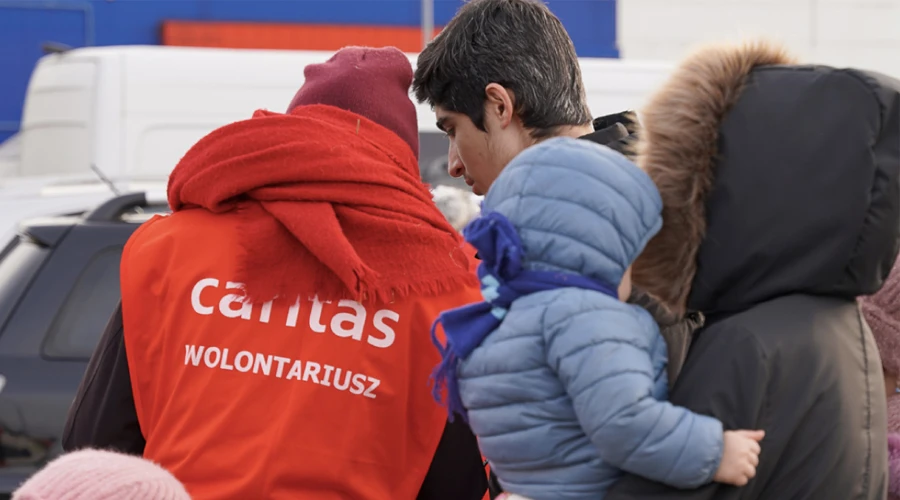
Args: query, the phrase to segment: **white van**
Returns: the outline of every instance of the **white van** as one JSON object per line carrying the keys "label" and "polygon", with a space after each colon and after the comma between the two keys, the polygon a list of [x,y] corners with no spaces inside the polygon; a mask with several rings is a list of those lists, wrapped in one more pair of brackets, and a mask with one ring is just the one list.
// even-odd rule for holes
{"label": "white van", "polygon": [[[43,57],[34,71],[28,88],[19,138],[19,162],[5,177],[92,176],[92,164],[112,179],[157,179],[166,176],[184,153],[198,139],[218,126],[247,117],[258,107],[282,112],[303,82],[303,67],[329,59],[331,52],[191,48],[156,46],[126,46],[76,49]],[[591,112],[599,115],[637,107],[668,73],[670,65],[619,60],[581,59],[581,63]],[[419,105],[419,128],[425,136],[439,134],[429,106]],[[424,140],[423,164],[433,159],[432,140]],[[412,64],[417,55],[410,54]]]}
{"label": "white van", "polygon": [[[77,49],[46,55],[38,62],[28,86],[20,132],[0,147],[0,203],[8,209],[0,215],[0,233],[8,227],[7,218],[15,221],[27,216],[59,214],[61,210],[76,212],[100,203],[113,193],[100,179],[102,175],[121,192],[148,187],[155,191],[164,190],[167,175],[190,146],[207,133],[224,124],[249,117],[259,107],[283,112],[302,82],[305,65],[327,61],[333,52],[194,48],[155,46],[113,46]],[[580,59],[590,107],[595,116],[639,107],[653,89],[668,75],[671,65],[607,59]],[[461,185],[445,175],[447,141],[434,124],[434,115],[427,105],[418,106],[418,118],[421,137],[420,163],[425,180],[437,184]],[[411,63],[415,64],[416,54],[409,54]]]}

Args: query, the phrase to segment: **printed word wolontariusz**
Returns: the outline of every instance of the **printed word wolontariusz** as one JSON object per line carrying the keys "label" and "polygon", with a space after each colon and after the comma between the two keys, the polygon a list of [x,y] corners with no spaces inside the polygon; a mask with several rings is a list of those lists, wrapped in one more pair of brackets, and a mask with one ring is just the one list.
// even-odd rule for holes
{"label": "printed word wolontariusz", "polygon": [[337,367],[312,361],[303,361],[275,355],[251,352],[244,350],[240,351],[232,358],[228,348],[221,348],[213,346],[200,346],[187,344],[185,348],[185,366],[204,367],[246,373],[250,372],[283,379],[314,383],[324,387],[331,387],[339,391],[347,391],[351,394],[376,399],[375,389],[381,384],[380,380],[366,375]]}

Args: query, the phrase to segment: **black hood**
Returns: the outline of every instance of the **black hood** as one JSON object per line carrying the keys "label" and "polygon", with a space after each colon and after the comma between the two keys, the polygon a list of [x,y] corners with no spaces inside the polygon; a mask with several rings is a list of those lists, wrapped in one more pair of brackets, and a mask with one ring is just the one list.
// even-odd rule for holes
{"label": "black hood", "polygon": [[665,205],[663,230],[649,245],[635,267],[635,282],[675,311],[695,310],[714,315],[741,311],[774,297],[799,293],[853,298],[878,291],[893,265],[900,239],[900,81],[871,72],[816,66],[791,65],[782,51],[759,44],[740,48],[712,48],[689,59],[652,101],[643,120],[639,162],[657,182]]}

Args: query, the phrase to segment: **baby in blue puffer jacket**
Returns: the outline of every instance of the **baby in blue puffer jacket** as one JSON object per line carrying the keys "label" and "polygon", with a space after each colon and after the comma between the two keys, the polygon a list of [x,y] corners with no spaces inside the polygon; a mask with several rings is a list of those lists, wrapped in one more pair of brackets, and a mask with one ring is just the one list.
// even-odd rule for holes
{"label": "baby in blue puffer jacket", "polygon": [[661,199],[651,179],[621,154],[589,141],[555,137],[525,150],[505,168],[484,199],[481,216],[464,229],[465,238],[478,249],[484,302],[445,312],[438,318],[447,338],[445,346],[435,339],[444,359],[436,371],[435,395],[446,394],[450,411],[465,417],[478,437],[482,451],[505,490],[532,499],[601,499],[623,470],[680,488],[694,488],[712,481],[743,485],[756,474],[762,431],[724,431],[720,421],[667,403],[666,346],[657,326],[647,311],[623,301],[630,293],[630,265],[661,226]]}

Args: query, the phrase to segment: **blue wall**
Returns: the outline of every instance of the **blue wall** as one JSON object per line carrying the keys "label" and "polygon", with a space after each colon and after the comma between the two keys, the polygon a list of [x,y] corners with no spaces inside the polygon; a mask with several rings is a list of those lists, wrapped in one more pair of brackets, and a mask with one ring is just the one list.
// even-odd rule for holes
{"label": "blue wall", "polygon": [[[236,21],[261,21],[336,24],[356,24],[402,26],[418,26],[420,22],[420,0],[53,0],[0,1],[0,143],[17,130],[28,80],[33,66],[42,53],[41,43],[52,41],[76,47],[94,45],[159,44],[161,21],[168,19]],[[616,0],[556,0],[547,3],[567,28],[581,57],[618,57],[616,42]],[[435,0],[435,25],[445,25],[463,2],[460,0]]]}

